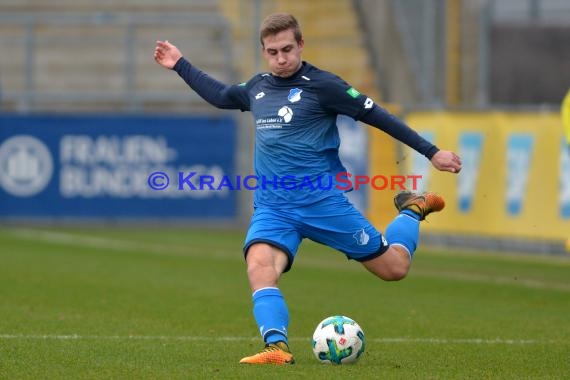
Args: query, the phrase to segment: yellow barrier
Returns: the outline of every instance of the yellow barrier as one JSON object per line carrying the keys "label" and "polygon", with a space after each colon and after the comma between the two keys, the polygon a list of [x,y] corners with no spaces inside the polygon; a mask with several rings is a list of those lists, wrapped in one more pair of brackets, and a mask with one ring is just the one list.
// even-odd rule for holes
{"label": "yellow barrier", "polygon": [[[396,140],[372,127],[367,127],[369,142],[368,148],[369,154],[369,173],[371,176],[378,175],[383,175],[387,177],[400,174],[398,159],[398,145]],[[394,192],[384,190],[376,191],[370,187],[369,192],[369,205],[367,215],[372,223],[383,232],[389,222],[390,223],[397,214],[393,204],[393,198]],[[400,117],[401,109],[397,104],[387,104],[385,103],[381,105],[391,113]]]}
{"label": "yellow barrier", "polygon": [[[423,230],[434,232],[496,237],[534,238],[548,240],[566,240],[570,235],[570,149],[564,140],[559,113],[517,113],[495,112],[482,113],[472,112],[453,113],[445,112],[418,112],[407,115],[406,122],[441,148],[455,151],[462,157],[464,168],[458,176],[440,172],[432,168],[426,159],[406,147],[406,164],[403,174],[422,174],[421,188],[438,192],[445,196],[447,203],[445,211],[429,218],[429,222],[422,225]],[[371,197],[383,197],[382,192],[371,192]],[[372,198],[371,205],[376,204]]]}

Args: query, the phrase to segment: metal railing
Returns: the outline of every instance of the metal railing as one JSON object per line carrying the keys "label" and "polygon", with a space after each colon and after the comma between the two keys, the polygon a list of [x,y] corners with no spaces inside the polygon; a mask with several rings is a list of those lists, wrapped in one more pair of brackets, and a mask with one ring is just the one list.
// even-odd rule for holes
{"label": "metal railing", "polygon": [[[1,12],[0,17],[0,28],[6,32],[0,34],[0,48],[5,58],[0,57],[0,102],[2,111],[33,112],[45,110],[48,103],[50,111],[62,111],[74,103],[93,112],[108,109],[131,112],[144,111],[148,104],[156,103],[177,105],[193,103],[198,97],[192,92],[182,92],[175,75],[162,73],[152,60],[154,40],[149,39],[169,38],[161,33],[164,29],[184,38],[176,43],[183,52],[192,52],[192,62],[211,64],[215,60],[215,72],[227,81],[234,79],[232,56],[231,30],[226,20],[219,14],[212,12],[148,14],[129,12],[70,13],[42,12]],[[78,61],[90,59],[80,56],[91,53],[95,50],[100,52],[95,64],[83,69]],[[112,87],[103,89],[93,85],[109,75],[119,78]],[[148,84],[149,78],[164,75],[164,86]],[[75,77],[66,75],[66,71],[75,71]],[[53,68],[53,60],[58,60],[57,70]],[[57,57],[58,51],[68,57]],[[51,63],[53,71],[45,71]],[[39,83],[38,77],[43,77],[43,83]],[[91,78],[91,86],[85,78]],[[155,78],[154,82],[162,81]]]}
{"label": "metal railing", "polygon": [[[463,0],[354,0],[355,5],[361,9],[360,18],[367,31],[369,49],[374,56],[372,60],[379,75],[386,100],[412,107],[443,107],[460,105],[486,107],[497,101],[491,96],[495,83],[491,81],[492,70],[498,59],[493,50],[492,32],[499,25],[508,24],[567,28],[570,24],[570,0],[489,0],[474,2]],[[549,98],[554,91],[551,87],[548,92]],[[565,46],[560,46],[559,50],[567,51]]]}

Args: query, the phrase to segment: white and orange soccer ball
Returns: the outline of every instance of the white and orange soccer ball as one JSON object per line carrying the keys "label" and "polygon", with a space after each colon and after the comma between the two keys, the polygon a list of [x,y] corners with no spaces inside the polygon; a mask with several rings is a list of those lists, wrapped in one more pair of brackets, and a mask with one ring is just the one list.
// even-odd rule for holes
{"label": "white and orange soccer ball", "polygon": [[325,319],[318,324],[314,332],[312,343],[313,352],[316,358],[323,363],[342,364],[347,364],[356,362],[365,351],[365,337],[362,328],[352,319],[345,316],[332,316]]}

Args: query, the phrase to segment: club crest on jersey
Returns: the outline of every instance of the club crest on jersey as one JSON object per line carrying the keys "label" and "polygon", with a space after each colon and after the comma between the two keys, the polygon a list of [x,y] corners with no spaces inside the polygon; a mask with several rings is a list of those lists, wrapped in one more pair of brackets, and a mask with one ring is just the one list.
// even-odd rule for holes
{"label": "club crest on jersey", "polygon": [[297,101],[301,100],[301,93],[304,92],[300,89],[296,88],[292,89],[291,89],[288,96],[288,100],[292,103],[299,102]]}

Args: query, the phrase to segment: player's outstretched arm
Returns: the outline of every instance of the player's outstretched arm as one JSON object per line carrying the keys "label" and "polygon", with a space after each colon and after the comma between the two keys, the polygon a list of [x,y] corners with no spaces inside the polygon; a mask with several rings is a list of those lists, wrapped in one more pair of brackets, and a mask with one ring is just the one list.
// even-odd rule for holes
{"label": "player's outstretched arm", "polygon": [[245,86],[228,85],[217,80],[211,77],[188,62],[177,47],[168,41],[162,41],[158,40],[154,52],[154,58],[156,62],[165,68],[176,71],[181,78],[199,95],[205,100],[216,107],[226,109],[241,109],[242,111],[249,110],[249,99]]}
{"label": "player's outstretched arm", "polygon": [[446,171],[454,173],[458,173],[462,167],[462,163],[460,157],[452,151],[439,150],[438,152],[434,154],[431,160],[432,165],[437,169],[441,171]]}
{"label": "player's outstretched arm", "polygon": [[176,63],[182,56],[182,54],[178,48],[174,45],[167,41],[156,41],[156,46],[154,52],[154,58],[157,63],[164,67],[168,69],[173,69]]}

